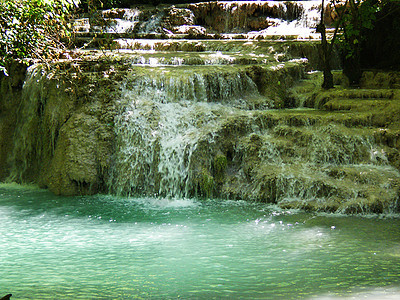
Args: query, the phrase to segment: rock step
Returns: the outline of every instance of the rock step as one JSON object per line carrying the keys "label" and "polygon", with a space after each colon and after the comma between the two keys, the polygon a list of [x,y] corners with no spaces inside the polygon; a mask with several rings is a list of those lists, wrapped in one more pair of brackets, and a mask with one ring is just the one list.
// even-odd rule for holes
{"label": "rock step", "polygon": [[278,205],[283,208],[308,209],[315,211],[323,211],[345,213],[379,213],[397,210],[397,203],[400,180],[397,172],[389,167],[369,165],[340,165],[340,166],[323,167],[323,171],[310,168],[305,172],[299,176],[285,176],[285,174],[279,174],[277,178],[279,183],[278,187],[281,191],[281,198],[277,200]]}
{"label": "rock step", "polygon": [[368,111],[375,108],[387,106],[390,101],[398,101],[400,100],[384,99],[372,99],[356,98],[354,99],[333,99],[326,102],[322,107],[324,109],[330,111],[354,110],[361,112],[362,111]]}
{"label": "rock step", "polygon": [[[311,115],[316,119],[307,123],[306,118],[310,112],[302,112],[304,119],[297,112],[297,119],[305,122],[293,121],[289,112],[285,111],[281,114],[277,112],[254,112],[252,120],[237,117],[233,120],[227,120],[223,126],[212,135],[218,138],[211,142],[201,141],[193,156],[193,170],[201,170],[201,174],[197,174],[193,177],[210,183],[213,195],[224,198],[245,199],[276,203],[284,208],[301,208],[320,211],[352,213],[378,213],[398,210],[397,203],[400,184],[400,176],[397,170],[390,165],[387,152],[375,143],[373,136],[374,129],[366,128],[349,128],[342,124],[332,123],[322,124],[328,115],[317,111]],[[205,169],[203,161],[207,157],[217,157],[226,163],[225,174],[217,168]],[[215,162],[205,164],[213,166]],[[259,118],[264,117],[263,123]],[[332,119],[336,121],[336,114]]]}
{"label": "rock step", "polygon": [[368,109],[368,107],[373,107],[377,105],[385,105],[386,102],[391,101],[395,101],[398,99],[396,90],[390,89],[353,89],[351,90],[347,89],[338,88],[320,93],[314,100],[314,107],[329,110],[350,110],[355,108],[363,110]]}
{"label": "rock step", "polygon": [[339,92],[335,93],[335,97],[339,99],[393,99],[394,95],[394,91],[390,89],[353,89],[349,90],[342,90]]}

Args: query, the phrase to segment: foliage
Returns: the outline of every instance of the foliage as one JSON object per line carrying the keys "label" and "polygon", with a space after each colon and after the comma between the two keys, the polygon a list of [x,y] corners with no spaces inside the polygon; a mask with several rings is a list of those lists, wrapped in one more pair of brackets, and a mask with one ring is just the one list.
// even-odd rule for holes
{"label": "foliage", "polygon": [[400,49],[400,20],[399,16],[400,8],[400,0],[388,0],[379,10],[375,15],[376,19],[373,30],[366,30],[366,39],[361,44],[361,63],[362,67],[369,68],[374,67],[400,70],[400,57],[394,49]]}
{"label": "foliage", "polygon": [[72,10],[79,4],[79,0],[0,0],[0,70],[6,74],[6,69],[10,60],[28,58],[42,58],[49,57],[55,50],[61,46],[61,39],[70,35],[70,30],[67,19]]}
{"label": "foliage", "polygon": [[333,9],[336,18],[334,22],[335,31],[332,38],[328,42],[324,21],[324,0],[322,0],[321,21],[317,29],[321,34],[324,69],[324,79],[323,88],[333,88],[333,79],[330,67],[330,59],[334,43],[337,39],[345,56],[345,61],[344,72],[349,78],[351,84],[357,84],[361,76],[360,57],[360,43],[366,39],[365,31],[373,28],[375,21],[375,13],[379,10],[382,3],[381,1],[373,0],[330,0],[330,5]]}
{"label": "foliage", "polygon": [[84,11],[89,12],[97,10],[113,8],[118,7],[126,1],[118,0],[82,0],[80,6],[82,7]]}
{"label": "foliage", "polygon": [[343,29],[342,34],[338,37],[341,45],[345,51],[347,59],[358,54],[356,52],[359,45],[366,36],[364,33],[365,30],[369,30],[373,29],[375,20],[375,13],[379,10],[378,2],[373,0],[348,0],[345,7],[341,8],[344,12],[343,19]]}

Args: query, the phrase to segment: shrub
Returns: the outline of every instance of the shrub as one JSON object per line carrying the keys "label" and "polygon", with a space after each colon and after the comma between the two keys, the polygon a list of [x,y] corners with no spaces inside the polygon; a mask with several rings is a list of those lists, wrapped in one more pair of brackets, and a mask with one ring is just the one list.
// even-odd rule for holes
{"label": "shrub", "polygon": [[67,19],[72,10],[79,4],[79,0],[0,0],[0,70],[6,74],[6,70],[10,60],[17,60],[27,58],[46,58],[50,57],[54,51],[62,46],[61,40],[70,35],[70,30]]}

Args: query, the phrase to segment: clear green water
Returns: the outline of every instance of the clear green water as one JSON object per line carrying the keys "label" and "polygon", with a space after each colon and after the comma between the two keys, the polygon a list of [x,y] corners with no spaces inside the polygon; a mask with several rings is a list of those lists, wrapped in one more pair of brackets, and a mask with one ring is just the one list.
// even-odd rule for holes
{"label": "clear green water", "polygon": [[359,296],[395,298],[400,292],[400,217],[356,217],[325,215],[280,210],[275,207],[245,202],[147,199],[125,198],[101,195],[86,197],[56,197],[46,191],[23,187],[0,185],[0,296],[13,292],[13,299],[246,299],[292,299]]}

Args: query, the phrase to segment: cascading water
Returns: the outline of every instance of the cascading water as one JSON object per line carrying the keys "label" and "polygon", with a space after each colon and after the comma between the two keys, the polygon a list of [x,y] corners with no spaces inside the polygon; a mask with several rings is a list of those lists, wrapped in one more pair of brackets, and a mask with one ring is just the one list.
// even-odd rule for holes
{"label": "cascading water", "polygon": [[296,201],[300,202],[314,201],[323,207],[328,207],[330,201],[334,201],[339,197],[347,200],[353,204],[342,208],[333,207],[329,209],[346,212],[357,211],[368,211],[368,202],[375,198],[390,199],[388,204],[387,211],[392,211],[396,210],[398,195],[394,186],[399,178],[399,171],[389,165],[384,151],[380,149],[378,159],[374,154],[377,146],[371,137],[364,136],[358,132],[354,134],[342,134],[344,128],[332,126],[322,127],[311,130],[310,146],[306,148],[307,153],[299,154],[290,159],[293,164],[280,165],[280,173],[277,177],[277,184],[278,196],[282,202]]}
{"label": "cascading water", "polygon": [[[395,210],[397,203],[396,183],[400,178],[398,171],[388,164],[384,151],[375,144],[373,138],[360,130],[349,131],[341,125],[328,125],[305,119],[304,124],[294,126],[277,111],[268,110],[270,103],[268,97],[260,95],[258,87],[248,74],[237,66],[205,65],[192,66],[142,65],[135,64],[123,86],[123,93],[118,105],[121,109],[116,119],[117,146],[109,184],[110,190],[119,194],[152,195],[172,197],[190,197],[196,195],[216,195],[220,197],[260,199],[285,205],[314,201],[324,210],[354,211],[367,210],[367,202],[382,196],[382,209],[388,211]],[[253,98],[262,99],[265,106],[254,107],[251,103]],[[235,125],[231,128],[230,120],[244,118],[246,123]],[[272,124],[267,120],[273,115],[278,121]],[[337,199],[347,199],[344,205],[338,204]],[[282,68],[272,66],[272,71]],[[388,178],[394,182],[385,182]]]}
{"label": "cascading water", "polygon": [[[47,118],[42,118],[45,110],[48,93],[46,87],[51,81],[53,74],[47,72],[45,67],[38,65],[34,65],[28,68],[26,79],[23,88],[22,98],[23,100],[18,112],[20,117],[19,126],[16,125],[14,150],[10,158],[11,166],[9,181],[16,181],[21,182],[33,180],[29,175],[27,178],[26,174],[38,169],[43,156],[51,156],[54,152],[57,128],[60,121],[57,115],[52,115]],[[40,139],[36,138],[39,134],[42,138]],[[60,86],[56,84],[56,89]]]}
{"label": "cascading water", "polygon": [[286,2],[285,11],[286,18],[267,18],[272,24],[272,25],[256,34],[258,35],[267,36],[275,35],[282,36],[290,34],[304,38],[317,37],[315,29],[320,20],[320,1],[299,1],[295,3]]}
{"label": "cascading water", "polygon": [[[119,14],[123,15],[123,18],[117,18],[111,19],[110,24],[107,24],[106,29],[105,27],[105,32],[110,33],[128,33],[133,31],[135,27],[139,22],[138,17],[140,15],[140,11],[137,9],[125,9],[123,10],[119,10]],[[103,12],[103,16],[107,21],[107,17],[112,17],[112,11],[108,10]],[[100,27],[100,31],[102,30]]]}
{"label": "cascading water", "polygon": [[216,33],[229,34],[249,34],[249,37],[296,36],[303,38],[315,38],[315,28],[320,18],[320,1],[308,1],[285,2],[277,1],[233,1],[205,2],[193,4],[181,5],[167,9],[151,8],[146,7],[130,9],[107,10],[102,13],[104,20],[91,25],[88,18],[78,19],[75,23],[78,32],[102,32],[122,34],[131,33],[140,35],[151,34],[166,34],[171,35],[188,33],[204,35]]}
{"label": "cascading water", "polygon": [[[246,97],[260,97],[256,84],[244,72],[204,73],[204,68],[197,71],[195,67],[185,70],[177,70],[173,68],[158,67],[162,70],[151,70],[151,76],[135,76],[135,70],[129,82],[125,84],[120,102],[121,112],[116,118],[117,150],[110,183],[111,189],[118,193],[151,194],[172,197],[187,197],[192,195],[194,187],[191,160],[193,154],[200,140],[205,139],[212,144],[214,132],[221,126],[219,114],[233,113],[234,106],[244,106]],[[214,102],[223,103],[231,103],[232,107],[228,108]],[[142,71],[142,67],[135,67]]]}
{"label": "cascading water", "polygon": [[[384,150],[376,144],[368,130],[346,129],[340,120],[328,125],[323,112],[304,110],[272,110],[286,90],[285,85],[302,77],[304,65],[302,59],[271,63],[271,56],[249,54],[255,61],[243,65],[237,53],[204,53],[194,55],[197,64],[192,64],[189,53],[170,55],[163,59],[163,52],[137,52],[126,52],[117,57],[120,71],[111,63],[109,67],[97,66],[106,87],[98,91],[88,103],[80,109],[76,117],[70,118],[73,107],[79,104],[78,90],[68,96],[75,87],[64,87],[62,77],[56,72],[34,67],[30,78],[25,85],[26,98],[21,106],[22,119],[17,124],[16,135],[20,142],[16,142],[10,162],[13,167],[9,179],[20,181],[33,180],[39,171],[41,181],[56,191],[90,191],[95,188],[122,195],[154,195],[172,198],[200,196],[260,200],[277,203],[283,206],[305,206],[314,201],[317,209],[348,212],[368,210],[369,204],[380,198],[377,211],[397,210],[397,183],[400,178],[398,171],[389,165]],[[106,146],[95,151],[88,147],[82,159],[90,159],[86,164],[77,164],[76,151],[85,146],[87,137]],[[110,108],[108,102],[95,102],[104,97],[103,91],[118,89],[118,95]],[[87,86],[99,86],[97,76],[89,71],[85,80],[94,83]],[[70,80],[78,77],[79,64],[72,64]],[[108,77],[113,74],[121,78],[110,87]],[[40,165],[31,162],[32,158],[47,162]],[[43,138],[38,140],[34,137],[40,132]],[[64,96],[64,109],[59,103]],[[83,120],[84,129],[78,128]],[[68,159],[59,164],[67,154]],[[104,115],[108,116],[103,124]]]}
{"label": "cascading water", "polygon": [[[400,176],[395,168],[390,166],[384,149],[375,143],[372,130],[351,128],[349,119],[343,115],[330,116],[319,110],[281,110],[275,108],[294,107],[299,103],[305,104],[310,100],[298,101],[288,89],[305,76],[307,60],[291,51],[302,42],[255,41],[251,40],[155,40],[135,39],[125,45],[130,49],[104,52],[82,51],[78,59],[70,62],[60,62],[52,71],[33,66],[24,88],[25,97],[20,106],[20,116],[14,134],[17,140],[8,159],[10,165],[9,180],[23,182],[36,180],[56,193],[67,194],[109,192],[124,195],[154,195],[175,198],[192,196],[260,200],[291,207],[305,207],[312,202],[316,203],[314,209],[357,212],[380,199],[376,211],[397,210],[397,186]],[[180,16],[189,23],[194,22],[193,15],[210,28],[212,20],[206,18],[211,8],[220,13],[229,13],[233,19],[225,25],[232,29],[242,22],[248,10],[281,17],[282,22],[304,22],[300,27],[315,25],[315,1],[297,3],[259,2],[195,4],[179,8],[150,10],[156,17],[146,19],[172,22],[172,16]],[[136,22],[141,19],[139,10],[112,10],[104,13],[108,18],[112,16]],[[372,118],[367,117],[359,124],[368,125]],[[172,25],[180,26],[178,21]]]}

